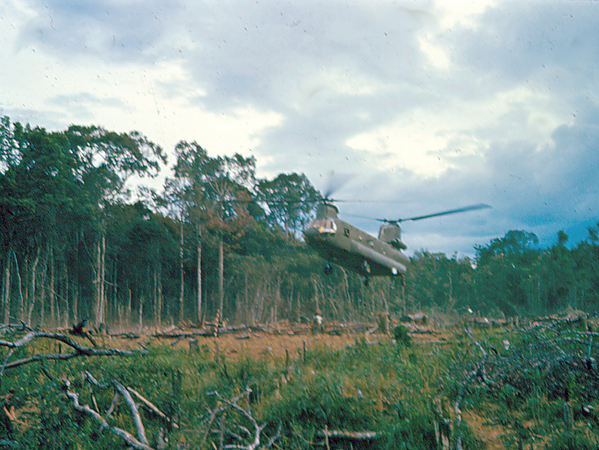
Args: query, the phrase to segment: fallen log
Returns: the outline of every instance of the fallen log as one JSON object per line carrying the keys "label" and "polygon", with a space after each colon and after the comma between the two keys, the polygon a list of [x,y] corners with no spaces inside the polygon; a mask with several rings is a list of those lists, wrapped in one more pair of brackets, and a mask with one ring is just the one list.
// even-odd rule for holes
{"label": "fallen log", "polygon": [[378,432],[370,431],[361,431],[363,432],[340,430],[330,430],[326,429],[318,432],[317,435],[328,438],[333,438],[353,440],[370,440],[375,439],[382,436],[382,434]]}
{"label": "fallen log", "polygon": [[136,449],[145,450],[152,450],[152,447],[149,446],[147,442],[142,442],[126,431],[120,428],[109,425],[107,421],[97,412],[87,405],[80,405],[79,400],[79,394],[75,393],[70,390],[71,384],[67,378],[63,378],[65,392],[68,398],[72,400],[75,409],[90,416],[100,423],[101,427],[109,429],[112,432],[126,441],[128,445]]}
{"label": "fallen log", "polygon": [[69,353],[49,354],[40,354],[8,363],[8,359],[11,355],[10,352],[2,368],[2,372],[6,369],[17,367],[36,361],[49,360],[66,360],[80,356],[130,356],[140,354],[137,352],[124,350],[110,349],[94,349],[83,345],[63,334],[58,333],[31,331],[20,339],[14,342],[4,340],[0,340],[0,347],[6,347],[12,350],[26,345],[34,340],[42,338],[51,339],[61,342],[74,349],[74,351]]}

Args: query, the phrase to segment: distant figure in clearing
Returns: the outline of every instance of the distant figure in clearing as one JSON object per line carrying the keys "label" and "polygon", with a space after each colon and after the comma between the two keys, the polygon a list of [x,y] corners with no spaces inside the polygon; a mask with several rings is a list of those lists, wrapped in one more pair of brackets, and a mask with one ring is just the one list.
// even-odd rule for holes
{"label": "distant figure in clearing", "polygon": [[321,309],[316,309],[316,311],[313,320],[313,325],[312,330],[313,334],[317,334],[321,332],[323,329],[323,321],[322,314],[320,310]]}

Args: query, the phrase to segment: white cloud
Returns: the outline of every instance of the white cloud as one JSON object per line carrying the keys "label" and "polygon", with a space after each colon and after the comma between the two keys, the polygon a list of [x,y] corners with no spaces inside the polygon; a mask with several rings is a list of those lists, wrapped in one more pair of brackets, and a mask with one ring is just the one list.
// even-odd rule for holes
{"label": "white cloud", "polygon": [[420,50],[427,56],[429,61],[433,67],[439,70],[448,70],[451,66],[451,58],[448,51],[439,45],[433,42],[434,38],[429,35],[425,36],[419,36],[418,41]]}
{"label": "white cloud", "polygon": [[464,29],[474,29],[478,27],[480,22],[477,17],[482,14],[489,8],[497,7],[499,2],[492,0],[454,0],[450,1],[444,0],[436,0],[434,4],[434,9],[437,10],[440,17],[439,23],[442,29],[450,29],[457,27]]}
{"label": "white cloud", "polygon": [[[573,193],[579,206],[592,209],[597,176],[588,170],[596,108],[599,96],[596,22],[599,10],[594,3],[570,2],[423,1],[375,2],[305,2],[294,4],[271,2],[195,2],[182,0],[166,5],[162,1],[73,3],[56,0],[7,1],[0,8],[0,114],[53,129],[63,129],[71,123],[100,125],[118,131],[139,130],[168,151],[180,140],[196,141],[212,154],[240,153],[257,157],[260,175],[274,176],[278,172],[303,171],[316,178],[333,170],[359,173],[359,195],[368,198],[396,195],[413,206],[415,214],[481,201],[503,206],[492,211],[495,220],[484,227],[502,235],[511,227],[537,226],[541,220],[558,228],[560,221],[577,222],[574,212],[561,219],[550,204],[560,191]],[[436,250],[452,252],[451,244],[466,248],[482,225],[465,215],[458,230],[435,231],[435,221],[426,226]]]}
{"label": "white cloud", "polygon": [[496,92],[486,96],[465,100],[452,96],[450,92],[436,108],[432,104],[427,108],[414,108],[393,119],[388,123],[347,139],[347,145],[353,149],[378,155],[388,167],[407,169],[423,177],[438,177],[449,169],[460,167],[461,159],[468,156],[477,155],[482,158],[488,150],[492,142],[525,140],[537,142],[542,146],[551,140],[551,134],[568,116],[562,112],[547,107],[552,103],[547,95],[536,92],[525,86],[518,86],[509,90]]}

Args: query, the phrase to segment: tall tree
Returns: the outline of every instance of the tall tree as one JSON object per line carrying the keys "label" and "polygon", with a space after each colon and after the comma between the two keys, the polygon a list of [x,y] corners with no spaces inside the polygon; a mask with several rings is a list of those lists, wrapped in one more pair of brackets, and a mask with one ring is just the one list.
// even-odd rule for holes
{"label": "tall tree", "polygon": [[[6,296],[10,291],[10,266],[14,260],[16,275],[22,279],[18,283],[19,300],[18,317],[22,320],[30,320],[37,293],[35,286],[39,261],[43,259],[47,261],[44,267],[49,275],[47,289],[39,292],[41,296],[47,290],[52,322],[56,319],[54,313],[62,314],[63,323],[68,317],[68,287],[69,271],[66,265],[66,253],[72,238],[73,224],[89,223],[92,213],[89,200],[83,193],[83,183],[77,175],[77,158],[70,150],[67,139],[62,133],[48,133],[42,128],[23,127],[19,124],[13,124],[12,133],[3,132],[5,148],[2,155],[10,155],[4,160],[5,168],[0,181],[0,207],[5,224],[3,241],[8,252],[5,261],[7,284],[4,291]],[[23,281],[21,274],[28,273],[33,283],[23,297]],[[10,309],[10,300],[6,299],[5,306]],[[39,315],[44,316],[43,306]],[[57,299],[62,307],[58,309]],[[9,122],[4,121],[5,128]]]}
{"label": "tall tree", "polygon": [[[179,180],[176,184],[171,184],[176,195],[181,201],[187,211],[185,215],[195,224],[198,246],[197,250],[198,258],[198,283],[201,284],[201,247],[202,229],[206,228],[218,237],[218,263],[217,267],[218,277],[217,287],[218,291],[218,309],[222,316],[224,308],[225,246],[229,244],[228,236],[241,233],[252,214],[259,214],[260,210],[252,199],[251,194],[255,184],[255,158],[246,158],[237,154],[232,157],[210,157],[198,143],[181,141],[175,148],[177,159],[174,168],[175,178]],[[198,316],[202,315],[201,286],[197,286],[198,296],[197,306]]]}
{"label": "tall tree", "polygon": [[95,293],[90,312],[96,324],[103,323],[106,305],[104,292],[106,267],[106,217],[104,213],[106,206],[127,196],[126,182],[132,176],[156,176],[161,169],[161,165],[166,163],[166,157],[161,147],[153,143],[138,132],[116,133],[97,126],[78,126],[72,125],[65,133],[73,153],[78,157],[77,174],[84,184],[86,192],[96,208],[98,220],[98,235],[96,243],[96,262]]}
{"label": "tall tree", "polygon": [[260,200],[266,203],[268,212],[267,217],[271,225],[277,225],[284,229],[286,237],[295,236],[299,230],[305,227],[312,217],[316,205],[322,200],[322,196],[313,186],[304,174],[290,173],[292,174],[281,174],[272,180],[262,180],[257,184],[256,189]]}
{"label": "tall tree", "polygon": [[540,251],[537,247],[539,238],[534,234],[519,230],[510,230],[504,237],[494,239],[486,246],[475,247],[477,254],[477,270],[479,290],[479,294],[506,313],[510,315],[532,312],[538,306],[539,288],[537,281],[540,275]]}

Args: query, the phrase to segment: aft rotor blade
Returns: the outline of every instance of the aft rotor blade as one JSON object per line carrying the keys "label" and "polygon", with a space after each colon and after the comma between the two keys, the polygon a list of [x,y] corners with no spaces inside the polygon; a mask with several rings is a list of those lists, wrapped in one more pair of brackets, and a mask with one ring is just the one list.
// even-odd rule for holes
{"label": "aft rotor blade", "polygon": [[[441,216],[448,215],[482,209],[491,208],[491,206],[487,204],[481,203],[460,208],[431,214],[413,217],[409,218],[399,219],[394,222],[414,221]],[[392,220],[388,222],[393,222]]]}

